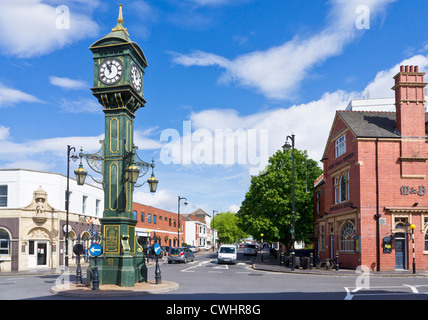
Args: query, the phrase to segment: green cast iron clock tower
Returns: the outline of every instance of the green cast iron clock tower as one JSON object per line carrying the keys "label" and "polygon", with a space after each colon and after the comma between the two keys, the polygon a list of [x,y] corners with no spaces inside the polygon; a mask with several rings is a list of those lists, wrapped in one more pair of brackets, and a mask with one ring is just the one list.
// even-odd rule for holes
{"label": "green cast iron clock tower", "polygon": [[102,167],[104,195],[104,210],[102,219],[103,249],[106,257],[99,268],[100,284],[114,284],[124,287],[132,287],[137,282],[147,282],[147,269],[142,248],[136,240],[135,227],[137,222],[134,218],[133,209],[133,191],[135,182],[130,178],[132,173],[138,173],[138,169],[135,165],[136,149],[134,145],[134,120],[136,111],[144,106],[146,102],[143,95],[143,77],[147,62],[143,52],[138,44],[130,40],[128,32],[124,27],[122,12],[122,5],[119,5],[119,15],[116,27],[107,35],[93,44],[90,48],[93,54],[94,64],[94,87],[90,89],[102,106],[105,114],[105,138],[102,144]]}

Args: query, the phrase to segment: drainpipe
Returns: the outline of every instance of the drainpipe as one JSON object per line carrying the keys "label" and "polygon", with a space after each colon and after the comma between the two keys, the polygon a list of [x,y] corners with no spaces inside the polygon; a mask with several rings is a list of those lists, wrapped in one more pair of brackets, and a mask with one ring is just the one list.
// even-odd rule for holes
{"label": "drainpipe", "polygon": [[380,227],[379,220],[381,216],[379,212],[379,173],[378,152],[378,146],[379,138],[376,138],[376,216],[375,214],[376,222],[376,258],[377,262],[376,264],[378,273],[380,270]]}

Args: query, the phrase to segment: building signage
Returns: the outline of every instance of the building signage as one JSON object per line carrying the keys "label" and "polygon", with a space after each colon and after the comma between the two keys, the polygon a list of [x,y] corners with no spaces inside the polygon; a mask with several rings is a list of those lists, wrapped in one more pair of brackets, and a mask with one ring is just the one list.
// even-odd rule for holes
{"label": "building signage", "polygon": [[384,253],[391,253],[392,251],[392,238],[390,237],[384,237],[383,250]]}
{"label": "building signage", "polygon": [[401,186],[400,190],[401,194],[401,195],[405,195],[416,194],[420,196],[424,196],[426,194],[426,190],[425,186],[420,186],[417,188],[406,186]]}
{"label": "building signage", "polygon": [[118,254],[120,249],[119,244],[119,226],[107,226],[106,224],[105,229],[105,237],[106,241],[105,250],[106,253],[113,253]]}
{"label": "building signage", "polygon": [[353,152],[349,154],[329,165],[328,170],[330,170],[338,166],[347,161],[354,156],[354,154]]}

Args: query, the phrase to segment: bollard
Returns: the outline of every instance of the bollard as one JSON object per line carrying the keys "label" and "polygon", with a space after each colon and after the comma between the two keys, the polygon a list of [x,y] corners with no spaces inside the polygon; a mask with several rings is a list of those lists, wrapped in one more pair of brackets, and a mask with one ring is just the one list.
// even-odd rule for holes
{"label": "bollard", "polygon": [[158,255],[156,255],[156,261],[155,274],[155,278],[156,284],[161,284],[162,282],[161,277],[161,273],[158,261]]}
{"label": "bollard", "polygon": [[339,255],[340,254],[336,253],[335,264],[335,270],[338,271],[339,271]]}
{"label": "bollard", "polygon": [[93,278],[92,283],[92,290],[99,290],[99,278],[97,262],[97,258],[94,258]]}
{"label": "bollard", "polygon": [[291,271],[294,271],[295,269],[295,252],[291,252]]}
{"label": "bollard", "polygon": [[76,284],[82,284],[82,271],[80,261],[80,257],[81,259],[80,255],[77,255],[77,261],[76,278]]}
{"label": "bollard", "polygon": [[310,270],[314,269],[313,268],[313,253],[310,253]]}

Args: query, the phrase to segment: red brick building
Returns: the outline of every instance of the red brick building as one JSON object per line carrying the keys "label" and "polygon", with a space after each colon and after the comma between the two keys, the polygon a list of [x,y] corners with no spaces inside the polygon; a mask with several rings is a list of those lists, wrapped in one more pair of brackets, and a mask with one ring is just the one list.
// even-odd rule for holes
{"label": "red brick building", "polygon": [[160,237],[162,246],[166,246],[177,247],[177,238],[180,237],[180,246],[184,242],[185,236],[185,224],[182,219],[184,215],[180,215],[180,232],[178,229],[178,214],[138,203],[134,203],[133,206],[134,214],[134,218],[138,221],[136,227],[136,232],[139,242],[145,247],[154,242],[149,243],[149,237],[153,237],[155,231],[157,237]]}
{"label": "red brick building", "polygon": [[[328,138],[322,160],[324,173],[315,183],[314,192],[314,233],[316,253],[321,259],[333,258],[338,252],[341,268],[355,268],[362,265],[378,271],[413,269],[412,231],[414,235],[415,264],[417,270],[428,270],[428,182],[427,178],[428,156],[427,115],[425,111],[424,89],[426,85],[424,78],[425,73],[420,73],[417,66],[402,66],[399,73],[394,77],[395,104],[396,112],[354,111],[337,111]],[[414,225],[413,232],[409,225]]]}

